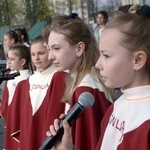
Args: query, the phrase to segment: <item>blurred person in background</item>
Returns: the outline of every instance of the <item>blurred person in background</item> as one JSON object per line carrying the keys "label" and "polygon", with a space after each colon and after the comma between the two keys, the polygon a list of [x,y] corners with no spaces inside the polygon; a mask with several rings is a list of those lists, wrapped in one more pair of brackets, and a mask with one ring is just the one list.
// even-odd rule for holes
{"label": "blurred person in background", "polygon": [[133,5],[129,8],[128,13],[134,13],[135,14],[137,10],[141,8],[141,5],[139,4],[135,4]]}
{"label": "blurred person in background", "polygon": [[23,44],[27,46],[28,47],[30,47],[29,36],[27,31],[26,28],[22,27],[23,28],[16,28],[15,31],[18,35],[18,42],[21,44]]}
{"label": "blurred person in background", "polygon": [[94,35],[98,44],[99,44],[100,39],[105,28],[106,24],[108,21],[108,13],[105,11],[99,11],[96,16],[97,25],[95,29],[94,30]]}
{"label": "blurred person in background", "polygon": [[13,45],[18,43],[18,36],[16,32],[12,30],[9,31],[4,34],[4,43],[3,41],[4,46],[3,44],[4,48],[5,58],[7,58],[7,54],[10,47],[13,46]]}

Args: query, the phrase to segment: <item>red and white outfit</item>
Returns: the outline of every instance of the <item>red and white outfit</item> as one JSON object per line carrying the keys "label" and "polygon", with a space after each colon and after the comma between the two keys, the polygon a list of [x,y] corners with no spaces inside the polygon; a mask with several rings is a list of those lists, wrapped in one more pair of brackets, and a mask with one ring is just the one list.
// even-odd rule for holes
{"label": "red and white outfit", "polygon": [[73,143],[78,149],[83,150],[94,150],[98,141],[100,134],[100,123],[106,111],[110,105],[111,104],[109,100],[108,102],[108,99],[111,100],[110,96],[109,96],[105,90],[105,89],[98,79],[97,76],[92,76],[91,74],[87,74],[82,80],[78,87],[75,89],[71,102],[71,107],[77,102],[80,95],[84,92],[88,92],[92,94],[94,96],[95,100],[94,105],[91,107],[86,109],[83,113],[76,121],[72,126],[72,129]]}
{"label": "red and white outfit", "polygon": [[[4,149],[18,149],[18,143],[12,139],[10,130],[12,127],[14,123],[14,118],[11,117],[13,112],[13,109],[17,109],[18,108],[14,108],[14,102],[13,98],[15,93],[16,88],[19,82],[20,82],[28,78],[31,74],[29,70],[27,69],[19,71],[20,73],[20,75],[16,77],[14,78],[16,79],[6,81],[6,82],[3,95],[1,110],[1,114],[5,119],[5,126],[6,126],[4,142]],[[10,74],[13,73],[15,72],[10,72]]]}
{"label": "red and white outfit", "polygon": [[[42,143],[46,137],[46,131],[48,131],[51,124],[53,124],[54,119],[59,117],[61,113],[64,113],[65,108],[65,104],[61,102],[61,99],[64,92],[64,87],[65,87],[64,83],[66,75],[66,73],[64,72],[57,72],[57,71],[54,66],[52,66],[43,72],[38,72],[38,71],[34,74],[27,80],[20,83],[17,88],[17,92],[23,94],[17,94],[15,95],[16,99],[16,106],[21,107],[20,111],[21,115],[16,117],[16,122],[18,122],[13,129],[13,137],[20,142],[20,150],[38,150]],[[19,98],[21,102],[19,103]],[[57,80],[54,79],[57,78]]]}
{"label": "red and white outfit", "polygon": [[108,110],[102,122],[101,131],[102,131],[102,135],[99,141],[99,143],[96,150],[150,150],[150,86],[146,85],[125,90],[122,90],[123,94]]}

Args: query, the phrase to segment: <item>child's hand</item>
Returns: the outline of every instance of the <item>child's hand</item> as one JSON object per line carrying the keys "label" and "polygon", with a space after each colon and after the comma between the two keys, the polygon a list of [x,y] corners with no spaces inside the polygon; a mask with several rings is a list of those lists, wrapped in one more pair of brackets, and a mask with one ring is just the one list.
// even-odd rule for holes
{"label": "child's hand", "polygon": [[[71,128],[68,123],[67,120],[63,120],[62,124],[63,122],[64,132],[62,139],[63,140],[59,142],[61,143],[57,143],[57,145],[55,145],[55,149],[58,150],[71,150],[73,149],[72,138],[71,132]],[[57,134],[57,130],[59,130],[59,125],[60,121],[59,119],[55,119],[54,122],[54,124],[50,126],[50,130],[48,132],[47,130],[47,134],[46,132],[47,136],[53,136],[51,135],[55,136]],[[60,117],[60,119],[64,118],[65,115],[63,113]]]}

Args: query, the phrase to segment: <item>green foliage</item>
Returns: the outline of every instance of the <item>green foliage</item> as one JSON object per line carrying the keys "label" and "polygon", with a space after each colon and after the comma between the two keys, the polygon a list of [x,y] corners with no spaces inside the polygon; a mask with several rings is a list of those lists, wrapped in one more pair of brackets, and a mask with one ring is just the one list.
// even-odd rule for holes
{"label": "green foliage", "polygon": [[35,24],[37,22],[45,21],[52,17],[53,13],[54,15],[54,10],[52,9],[53,3],[48,0],[25,0],[24,10],[25,10],[26,21],[31,24],[28,25],[31,26]]}
{"label": "green foliage", "polygon": [[55,2],[54,7],[55,10],[60,10],[56,13],[58,14],[54,14],[56,15],[54,16],[61,15],[67,10],[69,15],[71,12],[72,14],[73,6],[78,4],[78,0],[57,0],[59,1]]}
{"label": "green foliage", "polygon": [[23,19],[18,17],[23,15],[22,5],[22,1],[6,0],[1,0],[0,3],[0,17],[1,23],[0,21],[0,26],[6,25],[10,25],[13,26],[17,24],[23,20],[20,19]]}
{"label": "green foliage", "polygon": [[78,1],[76,0],[67,0],[68,2],[69,13],[72,13],[73,7],[73,5],[76,5]]}
{"label": "green foliage", "polygon": [[[53,0],[0,0],[0,26],[6,25],[15,26],[24,26],[27,28],[29,28],[33,26],[36,22],[47,21],[48,19],[56,17],[56,16],[65,14],[68,15],[73,12],[74,9],[72,8],[77,8],[77,5],[81,2],[78,0],[58,0],[54,2]],[[89,12],[89,15],[90,17],[94,15],[95,13],[96,8],[95,1],[93,0],[88,0],[87,3],[88,7],[87,8]]]}
{"label": "green foliage", "polygon": [[37,19],[38,22],[45,21],[49,19],[50,18],[52,18],[52,16],[54,13],[55,12],[51,9],[49,8],[53,5],[49,2],[38,1],[37,4],[38,10],[37,8],[36,16],[38,16]]}

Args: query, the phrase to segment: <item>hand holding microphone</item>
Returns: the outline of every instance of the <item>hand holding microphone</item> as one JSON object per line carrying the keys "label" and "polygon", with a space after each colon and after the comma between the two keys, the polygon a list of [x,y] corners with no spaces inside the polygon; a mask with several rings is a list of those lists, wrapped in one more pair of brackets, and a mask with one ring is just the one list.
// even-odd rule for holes
{"label": "hand holding microphone", "polygon": [[[69,125],[67,120],[64,119],[62,122],[64,130],[64,131],[61,141],[58,142],[60,143],[57,143],[54,145],[56,150],[59,149],[72,150],[73,148],[72,136],[71,129],[70,125]],[[50,131],[49,131],[45,134],[47,134],[47,136],[51,137],[49,136],[54,136],[56,135],[58,130],[59,130],[59,126],[60,122],[57,118],[54,122],[54,123],[55,124],[50,126]],[[63,118],[61,117],[65,114],[61,115],[59,119],[63,119],[64,117]]]}
{"label": "hand holding microphone", "polygon": [[[64,144],[69,150],[68,145],[70,148],[70,144],[72,147],[71,132],[71,131],[69,127],[70,126],[73,124],[84,111],[86,108],[91,107],[94,103],[94,98],[92,94],[88,92],[84,92],[79,96],[79,100],[78,101],[69,111],[66,115],[64,119],[68,121],[68,125],[66,121],[60,121],[60,122],[57,120],[54,121],[54,126],[51,126],[50,133],[51,131],[52,136],[46,138],[43,142],[39,150],[47,150],[52,148],[61,137],[63,135],[62,140],[62,142],[61,147]],[[55,128],[58,131],[56,132],[55,133]],[[65,133],[63,132],[65,131]],[[63,134],[64,133],[64,136]],[[69,144],[66,144],[67,143]]]}

